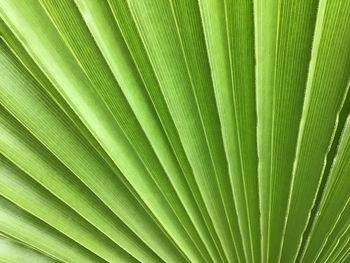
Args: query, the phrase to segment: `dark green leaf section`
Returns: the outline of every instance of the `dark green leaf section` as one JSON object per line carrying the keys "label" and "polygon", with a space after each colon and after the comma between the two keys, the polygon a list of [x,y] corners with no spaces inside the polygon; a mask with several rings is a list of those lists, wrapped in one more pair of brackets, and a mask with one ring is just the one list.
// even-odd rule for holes
{"label": "dark green leaf section", "polygon": [[[337,240],[343,233],[347,232],[350,224],[349,216],[350,206],[350,202],[349,198],[350,194],[349,188],[347,182],[350,171],[350,120],[349,118],[343,130],[339,145],[337,155],[335,156],[329,176],[315,220],[307,241],[305,251],[301,259],[306,262],[309,262],[318,258],[323,249],[329,252],[337,244]],[[328,219],[333,216],[336,215],[333,221],[329,221]],[[332,195],[332,193],[337,193],[336,195]]]}
{"label": "dark green leaf section", "polygon": [[278,262],[283,237],[284,221],[288,203],[288,194],[292,179],[293,162],[295,157],[299,125],[302,111],[312,45],[318,0],[295,1],[255,0],[255,11],[256,83],[257,104],[259,168],[259,185],[262,235],[261,244],[263,262]]}
{"label": "dark green leaf section", "polygon": [[337,123],[337,126],[332,145],[327,156],[327,160],[326,164],[321,181],[320,185],[320,189],[317,195],[314,206],[313,206],[307,228],[306,229],[303,235],[303,239],[298,253],[297,261],[299,261],[301,256],[304,252],[306,243],[310,238],[310,232],[315,222],[315,217],[317,216],[321,201],[324,195],[326,194],[325,187],[328,181],[332,165],[338,150],[339,144],[347,119],[347,118],[350,113],[350,93],[348,90],[344,104],[339,115],[339,119]]}
{"label": "dark green leaf section", "polygon": [[[350,1],[320,1],[318,17],[316,25],[312,56],[310,64],[303,111],[298,138],[298,145],[293,170],[293,175],[287,216],[286,227],[284,232],[283,247],[281,259],[284,262],[292,262],[297,256],[298,250],[301,244],[301,240],[309,219],[311,210],[314,204],[325,167],[327,155],[330,149],[336,128],[337,121],[349,87],[350,65],[350,51],[346,47],[350,46]],[[334,87],[337,87],[337,92],[334,92]]]}

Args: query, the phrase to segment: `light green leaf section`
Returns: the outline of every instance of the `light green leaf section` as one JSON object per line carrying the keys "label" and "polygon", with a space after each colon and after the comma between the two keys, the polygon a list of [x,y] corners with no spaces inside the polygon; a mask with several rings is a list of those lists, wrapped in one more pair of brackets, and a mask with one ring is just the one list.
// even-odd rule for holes
{"label": "light green leaf section", "polygon": [[346,0],[103,0],[1,0],[0,8],[0,262],[199,262],[260,262],[265,263],[284,262],[349,262],[350,244],[350,180],[350,120],[344,121],[349,111],[350,61],[350,2]]}
{"label": "light green leaf section", "polygon": [[251,128],[256,126],[254,63],[254,26],[253,3],[248,1],[199,1],[200,8],[211,72],[207,73],[212,75],[216,100],[220,119],[222,133],[229,170],[229,176],[233,192],[244,249],[245,259],[240,259],[246,262],[260,261],[260,240],[258,188],[258,166],[256,142],[256,130]]}
{"label": "light green leaf section", "polygon": [[[77,128],[82,136],[84,136],[94,148],[107,162],[108,156],[103,150],[96,140],[86,127],[82,123],[82,122],[72,109],[64,99],[55,88],[38,66],[33,60],[13,33],[4,22],[1,18],[0,23],[1,34],[5,41],[12,51],[16,56],[23,64],[30,73],[43,88],[48,94],[58,105],[61,109],[66,115],[66,118],[70,119]],[[113,163],[111,160],[108,161]]]}
{"label": "light green leaf section", "polygon": [[41,263],[53,263],[58,261],[50,257],[32,249],[19,243],[4,237],[0,237],[0,262],[5,263],[19,263],[17,262],[30,263],[34,262]]}
{"label": "light green leaf section", "polygon": [[[88,76],[94,84],[96,90],[101,90],[101,86],[109,88],[101,95],[119,123],[137,150],[141,159],[152,173],[157,183],[175,212],[181,223],[187,230],[200,249],[204,251],[202,239],[198,235],[188,214],[196,213],[195,221],[198,217],[198,209],[193,206],[193,197],[184,178],[174,155],[159,122],[156,114],[148,98],[147,94],[143,89],[142,83],[130,57],[120,34],[117,30],[105,30],[104,36],[98,35],[102,28],[113,28],[109,26],[114,23],[114,18],[107,4],[104,5],[95,1],[77,1],[85,20],[102,51],[117,80],[121,78],[121,87],[129,102],[130,107],[125,99],[123,93],[116,88],[117,84],[111,77],[101,73],[110,71],[97,55],[94,64],[89,64],[91,57],[88,52],[80,52],[83,50],[94,46],[93,40],[85,38],[90,34],[82,24],[83,20],[76,20],[76,31],[65,30],[67,39],[82,63],[87,67]],[[55,21],[62,22],[62,17],[67,17],[67,23],[63,29],[73,29],[71,21],[78,17],[79,13],[69,16],[63,10],[68,9],[73,10],[72,2],[66,1],[66,7],[58,9],[56,4],[47,6],[57,17]],[[152,154],[153,150],[144,136],[142,129],[144,130],[159,157],[160,163],[158,163],[156,155]],[[132,122],[132,116],[123,113],[134,111],[140,123]],[[83,47],[74,47],[74,43],[86,43]],[[99,64],[100,73],[91,72]],[[187,212],[181,205],[181,198],[188,208]],[[92,54],[99,54],[97,49]],[[80,32],[80,38],[76,32]],[[139,126],[140,131],[136,133]],[[130,83],[132,79],[136,81]],[[178,189],[177,194],[174,189]],[[207,252],[204,257],[208,257]]]}
{"label": "light green leaf section", "polygon": [[72,263],[77,262],[106,262],[92,253],[57,231],[41,221],[27,213],[0,195],[0,232],[10,237],[29,245],[39,251],[46,253],[59,261]]}
{"label": "light green leaf section", "polygon": [[118,246],[87,223],[84,219],[80,217],[69,208],[51,195],[43,188],[27,177],[27,175],[17,169],[4,157],[0,155],[0,189],[1,195],[61,232],[84,247],[88,249],[107,261],[123,261],[138,262],[129,255]]}
{"label": "light green leaf section", "polygon": [[[188,194],[183,190],[187,191],[184,183],[178,180],[174,181],[177,177],[173,173],[170,178],[179,194],[179,196],[187,209],[189,214],[196,225],[198,231],[206,244],[211,255],[215,258],[222,258],[222,247],[215,231],[197,184],[180,139],[172,118],[159,86],[158,80],[141,39],[129,8],[126,1],[119,1],[111,0],[109,3],[118,26],[122,34],[139,73],[143,81],[145,89],[146,89],[158,115],[162,125],[176,157],[178,161],[185,180],[188,184],[193,195],[194,200],[189,203],[192,198],[187,198]],[[207,231],[210,231],[210,237],[208,237]],[[198,208],[194,207],[198,204]],[[201,210],[198,213],[197,209]],[[214,251],[219,250],[220,252]]]}
{"label": "light green leaf section", "polygon": [[[117,217],[87,188],[75,177],[73,173],[63,165],[38,142],[37,139],[27,132],[24,126],[21,125],[1,107],[0,116],[1,123],[0,126],[1,135],[0,140],[1,152],[9,159],[39,183],[60,199],[65,203],[111,239],[131,254],[140,259],[151,262],[156,262],[160,260],[133,232],[129,230],[125,224]],[[32,211],[35,211],[35,207],[32,207]]]}
{"label": "light green leaf section", "polygon": [[[160,229],[149,216],[147,212],[128,189],[124,187],[123,182],[119,179],[121,175],[116,169],[112,170],[108,165],[95,154],[93,149],[87,145],[81,142],[82,138],[80,138],[76,131],[72,130],[66,120],[60,115],[60,111],[54,105],[42,92],[33,80],[18,67],[9,51],[2,44],[1,57],[2,61],[1,66],[5,76],[0,80],[1,92],[1,103],[25,125],[29,130],[75,174],[126,224],[139,235],[144,238],[147,244],[153,244],[152,248],[166,257],[174,257],[179,259],[179,255],[177,251],[171,244]],[[30,111],[31,115],[23,114]],[[39,111],[46,114],[37,114]],[[165,248],[165,252],[159,252]],[[115,201],[117,196],[118,202]],[[159,251],[156,247],[160,247]]]}
{"label": "light green leaf section", "polygon": [[[104,97],[95,90],[93,83],[70,55],[70,51],[65,48],[65,44],[53,28],[49,27],[51,21],[41,21],[40,25],[47,24],[41,28],[41,34],[48,36],[47,45],[41,40],[39,46],[30,42],[27,47],[40,65],[49,76],[51,80],[80,117],[92,131],[96,138],[119,167],[128,180],[145,201],[146,199],[151,210],[156,213],[157,220],[160,220],[162,225],[167,225],[167,229],[180,247],[195,258],[201,258],[199,250],[193,242],[194,231],[186,229],[192,227],[189,223],[184,223],[182,219],[188,217],[186,213],[180,211],[184,211],[182,205],[175,201],[171,202],[176,196],[158,162],[152,157],[152,151],[141,152],[144,148],[142,136],[134,131],[128,132],[123,125],[131,124],[132,116],[123,116],[124,122],[115,122],[116,117],[111,113],[111,109],[105,105]],[[31,22],[35,24],[37,16],[33,17],[32,13],[25,12],[25,7],[15,8],[16,2],[5,6],[7,11],[13,10],[12,16],[8,17],[9,21],[20,31],[19,36],[26,38],[36,37],[40,30],[32,31],[30,25],[25,29],[16,27],[18,19],[10,19],[19,15]],[[38,12],[42,14],[41,20],[49,19],[43,14],[44,10],[33,2],[30,8],[36,8]],[[124,114],[122,107],[112,112],[118,114]],[[49,64],[50,59],[54,63],[60,67],[52,68]],[[113,98],[112,94],[106,94],[108,98]],[[79,101],[84,101],[85,106],[80,105]],[[202,242],[198,238],[196,243]],[[139,144],[134,146],[133,141]],[[54,44],[50,48],[49,43]],[[101,96],[102,100],[96,99]],[[131,141],[133,135],[135,140]],[[155,191],[160,191],[156,195]],[[178,217],[182,217],[179,222]]]}
{"label": "light green leaf section", "polygon": [[[193,80],[200,77],[196,71],[199,63],[203,63],[196,53],[189,56],[190,51],[183,40],[183,33],[178,25],[181,21],[176,18],[176,9],[181,6],[168,1],[160,1],[153,3],[146,1],[128,1],[131,12],[160,85],[161,93],[164,97],[180,137],[183,146],[193,170],[195,178],[223,247],[228,260],[237,260],[237,245],[233,240],[233,235],[239,239],[239,233],[237,228],[231,190],[227,181],[227,166],[223,159],[224,151],[221,139],[209,124],[213,126],[217,125],[217,119],[214,101],[210,97],[210,88],[204,94],[199,92],[201,87]],[[196,19],[196,9],[190,6],[196,7],[195,3],[189,3],[188,12],[193,12],[190,19]],[[159,22],[158,17],[175,12]],[[193,32],[192,36],[196,37],[197,32]],[[197,52],[202,52],[199,48]],[[157,52],[162,49],[162,53]],[[194,49],[199,47],[191,47]]]}
{"label": "light green leaf section", "polygon": [[[293,175],[283,242],[283,247],[281,258],[282,262],[292,262],[296,258],[310,214],[320,184],[326,161],[327,154],[330,148],[333,138],[340,111],[349,88],[350,64],[350,51],[346,47],[350,46],[350,1],[339,1],[329,0],[320,2],[310,65],[302,117],[299,130],[297,150],[293,170]],[[337,92],[334,92],[334,87],[337,87]]]}

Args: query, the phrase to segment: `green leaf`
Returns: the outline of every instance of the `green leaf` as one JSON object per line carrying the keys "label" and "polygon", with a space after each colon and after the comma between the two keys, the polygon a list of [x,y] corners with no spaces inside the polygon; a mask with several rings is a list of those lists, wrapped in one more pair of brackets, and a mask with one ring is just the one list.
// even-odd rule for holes
{"label": "green leaf", "polygon": [[346,119],[350,113],[350,4],[348,0],[186,0],[104,0],[1,0],[0,8],[0,260],[31,262],[43,260],[62,262],[209,262],[215,263],[348,262],[350,255],[349,157],[350,125]]}
{"label": "green leaf", "polygon": [[59,262],[52,258],[36,251],[19,243],[4,237],[0,237],[0,262],[14,263],[19,262],[28,263],[32,262],[45,263],[50,263]]}
{"label": "green leaf", "polygon": [[[198,83],[195,78],[203,78],[208,76],[198,74],[197,69],[201,67],[200,55],[189,57],[192,52],[185,49],[193,46],[186,47],[182,39],[185,32],[179,31],[179,22],[176,16],[176,8],[181,8],[171,2],[161,1],[156,4],[147,3],[147,1],[128,1],[130,9],[150,60],[159,81],[159,85],[180,136],[183,146],[193,170],[195,178],[224,249],[228,260],[237,260],[237,251],[231,249],[236,246],[233,237],[240,239],[236,221],[235,210],[229,180],[227,173],[227,165],[223,156],[225,156],[222,140],[217,132],[218,118],[215,107],[215,102],[210,94],[210,88],[204,89],[202,83],[211,84],[205,79]],[[163,13],[173,14],[161,23],[157,23],[157,19]],[[189,18],[196,20],[194,15],[188,14]],[[166,56],[161,55],[157,50],[162,50]],[[195,129],[197,136],[191,136]],[[197,32],[192,32],[191,36],[196,36]],[[196,9],[188,8],[194,12]],[[200,47],[197,52],[201,52]]]}
{"label": "green leaf", "polygon": [[[175,248],[170,245],[165,245],[169,242],[152,219],[145,219],[149,218],[149,214],[135,198],[133,194],[124,186],[123,181],[119,181],[120,173],[117,169],[112,170],[104,161],[95,154],[93,148],[87,144],[81,143],[82,138],[79,138],[78,134],[60,114],[57,108],[53,103],[36,85],[34,81],[18,67],[9,51],[2,45],[1,55],[2,63],[2,72],[7,72],[6,77],[1,79],[0,83],[2,87],[7,87],[1,90],[1,97],[3,105],[13,114],[19,116],[23,116],[23,112],[30,110],[32,116],[27,116],[23,120],[25,126],[39,138],[42,143],[80,179],[116,214],[132,229],[146,238],[146,240],[153,242],[167,251],[164,255],[167,257],[178,256]],[[46,112],[37,116],[37,112]],[[118,196],[118,202],[115,202],[115,196]],[[119,212],[117,211],[124,211],[124,215]],[[93,175],[99,174],[98,178]],[[149,233],[154,233],[150,237]],[[14,75],[15,72],[19,73]]]}
{"label": "green leaf", "polygon": [[[303,254],[301,259],[310,262],[319,256],[322,250],[330,250],[337,245],[337,240],[341,234],[350,231],[347,229],[350,224],[349,216],[350,208],[350,191],[347,185],[348,177],[350,170],[350,117],[349,117],[345,126],[340,140],[337,154],[334,159],[327,183],[324,190],[319,208]],[[331,221],[328,219],[334,217],[334,215],[338,215]],[[337,193],[336,195],[332,195],[332,193]]]}
{"label": "green leaf", "polygon": [[0,179],[1,185],[0,190],[3,196],[25,210],[30,212],[34,215],[69,237],[107,261],[136,261],[118,246],[109,240],[90,225],[65,205],[51,195],[43,188],[26,177],[27,176],[14,167],[4,158],[0,155],[1,175]]}
{"label": "green leaf", "polygon": [[295,157],[299,125],[302,112],[310,56],[318,1],[313,0],[299,1],[279,1],[271,0],[265,1],[255,0],[255,32],[256,40],[255,45],[256,61],[257,126],[259,161],[259,184],[262,237],[261,241],[262,257],[262,262],[279,262],[280,247],[283,241],[284,220],[288,202],[288,194],[291,183],[294,157]]}
{"label": "green leaf", "polygon": [[106,262],[59,232],[41,221],[22,210],[1,196],[0,199],[0,232],[10,237],[20,241],[34,248],[51,256],[59,261],[68,262]]}
{"label": "green leaf", "polygon": [[[229,177],[237,210],[238,223],[240,227],[240,232],[242,236],[245,260],[240,253],[240,260],[251,262],[260,259],[260,235],[258,197],[258,168],[256,134],[256,114],[255,105],[256,101],[255,90],[254,65],[255,61],[254,54],[254,29],[253,4],[246,1],[200,1],[200,7],[211,72],[213,82],[216,101],[221,122],[221,127],[229,172]],[[238,232],[234,238],[238,241]]]}
{"label": "green leaf", "polygon": [[[305,99],[298,138],[297,152],[293,166],[292,182],[288,206],[287,218],[285,227],[281,260],[287,262],[295,260],[302,240],[302,236],[310,216],[311,209],[314,204],[325,166],[327,156],[334,136],[336,124],[349,87],[350,65],[350,53],[345,47],[350,46],[350,36],[348,30],[350,26],[350,3],[346,1],[321,1],[315,31],[315,36],[306,89]],[[338,87],[335,93],[334,86]]]}

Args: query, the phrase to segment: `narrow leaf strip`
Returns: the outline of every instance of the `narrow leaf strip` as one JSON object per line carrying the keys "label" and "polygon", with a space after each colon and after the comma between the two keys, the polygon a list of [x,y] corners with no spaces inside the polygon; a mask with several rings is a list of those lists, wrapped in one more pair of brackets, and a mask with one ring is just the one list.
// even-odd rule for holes
{"label": "narrow leaf strip", "polygon": [[242,234],[242,238],[245,256],[244,262],[252,262],[260,260],[260,235],[258,197],[258,168],[255,129],[251,129],[256,126],[254,60],[253,4],[248,1],[199,1],[200,8],[210,66],[218,112],[220,118],[221,128],[229,171],[229,177],[234,197],[240,229],[240,233],[235,233],[235,239],[240,242],[238,236]]}

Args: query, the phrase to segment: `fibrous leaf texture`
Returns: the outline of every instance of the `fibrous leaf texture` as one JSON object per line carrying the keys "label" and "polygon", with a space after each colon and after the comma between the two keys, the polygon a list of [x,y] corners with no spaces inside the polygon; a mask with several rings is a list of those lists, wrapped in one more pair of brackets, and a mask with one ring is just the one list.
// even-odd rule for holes
{"label": "fibrous leaf texture", "polygon": [[249,263],[335,263],[350,262],[350,73],[350,0],[0,0],[0,262],[21,263],[59,262],[80,263],[90,262]]}

